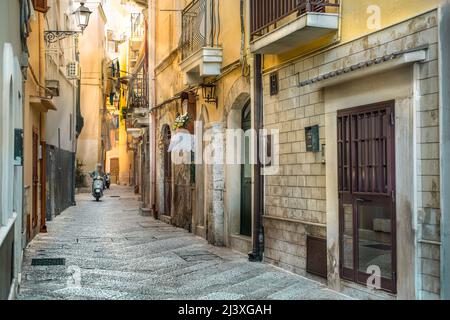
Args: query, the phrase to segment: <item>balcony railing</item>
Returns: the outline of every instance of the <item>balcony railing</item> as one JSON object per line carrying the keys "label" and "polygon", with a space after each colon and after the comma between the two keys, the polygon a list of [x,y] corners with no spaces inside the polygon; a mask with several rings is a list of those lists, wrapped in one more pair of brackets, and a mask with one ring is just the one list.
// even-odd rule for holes
{"label": "balcony railing", "polygon": [[251,0],[251,37],[260,35],[267,28],[273,25],[294,13],[299,15],[310,12],[326,12],[326,7],[339,7],[339,0]]}
{"label": "balcony railing", "polygon": [[135,109],[148,109],[149,105],[149,88],[148,75],[145,71],[143,65],[136,74],[131,78],[129,86],[130,90],[129,93],[128,106],[128,110],[132,111]]}
{"label": "balcony railing", "polygon": [[139,38],[143,38],[145,34],[145,28],[143,15],[140,13],[135,13],[131,14],[131,37],[136,39]]}
{"label": "balcony railing", "polygon": [[207,13],[207,0],[194,0],[182,11],[182,56],[184,60],[207,45],[207,30],[208,30],[206,17]]}

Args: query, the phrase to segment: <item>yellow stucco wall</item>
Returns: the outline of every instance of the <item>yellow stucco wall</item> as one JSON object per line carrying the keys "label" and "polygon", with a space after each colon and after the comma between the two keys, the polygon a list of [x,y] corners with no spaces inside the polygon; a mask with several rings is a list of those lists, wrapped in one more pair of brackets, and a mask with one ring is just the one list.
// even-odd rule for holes
{"label": "yellow stucco wall", "polygon": [[[181,53],[173,51],[178,47],[181,33],[181,13],[173,10],[182,10],[192,1],[188,0],[156,0],[156,79],[156,105],[162,104],[187,88],[184,82],[183,74],[180,67],[181,59]],[[223,50],[223,60],[222,67],[225,69],[238,62],[241,56],[241,43],[240,0],[227,0],[219,2],[220,22],[219,31],[218,44]],[[197,115],[199,115],[201,110],[205,105],[208,112],[208,118],[210,122],[223,121],[225,102],[229,93],[229,91],[241,76],[240,67],[223,76],[220,80],[216,82],[217,88],[217,93],[219,104],[218,108],[213,104],[207,104],[202,99],[201,88],[199,91],[199,100],[197,103]],[[171,109],[172,113],[178,112]]]}
{"label": "yellow stucco wall", "polygon": [[[327,37],[291,51],[278,55],[264,55],[264,68],[272,68],[282,63],[295,58],[332,44],[342,44],[372,33],[393,25],[425,12],[432,10],[438,6],[441,0],[344,0],[340,0],[342,16],[340,34],[340,40],[336,43],[335,38],[338,34]],[[373,22],[379,16],[379,25],[374,25]]]}
{"label": "yellow stucco wall", "polygon": [[[115,144],[111,150],[107,151],[106,160],[106,169],[109,173],[111,159],[119,158],[119,179],[118,183],[122,185],[129,185],[131,172],[130,171],[130,165],[133,159],[133,153],[127,150],[127,134],[125,121],[122,117],[122,112],[120,111],[119,131],[119,139],[118,144]],[[119,61],[121,70],[124,71],[128,70],[129,46],[129,40],[119,45]],[[127,107],[127,98],[128,92],[122,88],[120,94],[120,110]],[[121,72],[121,76],[123,77],[127,76],[127,72]]]}
{"label": "yellow stucco wall", "polygon": [[[27,216],[32,214],[33,204],[33,196],[32,192],[33,180],[33,128],[38,129],[38,141],[45,140],[45,125],[46,113],[41,113],[30,105],[30,97],[37,96],[43,96],[45,92],[38,86],[45,83],[45,65],[44,60],[45,50],[43,41],[44,21],[44,16],[40,13],[36,13],[36,19],[30,21],[31,32],[27,42],[30,54],[29,59],[28,77],[24,85],[25,89],[24,98],[24,212]],[[38,218],[41,214],[41,197],[40,188],[38,188],[37,201],[37,206]],[[39,169],[38,171],[39,177],[39,185],[43,182],[42,176]],[[31,230],[31,239],[38,231],[38,229]],[[39,168],[42,160],[38,160],[38,168]]]}

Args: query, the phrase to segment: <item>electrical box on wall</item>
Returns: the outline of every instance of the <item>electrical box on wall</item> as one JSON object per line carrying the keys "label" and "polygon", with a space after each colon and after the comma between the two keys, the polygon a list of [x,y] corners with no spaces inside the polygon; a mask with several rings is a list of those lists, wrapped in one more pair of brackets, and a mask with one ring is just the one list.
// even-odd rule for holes
{"label": "electrical box on wall", "polygon": [[23,129],[15,129],[14,142],[14,162],[16,166],[23,166]]}
{"label": "electrical box on wall", "polygon": [[318,125],[305,128],[305,132],[306,150],[308,152],[320,152],[320,141],[319,126]]}

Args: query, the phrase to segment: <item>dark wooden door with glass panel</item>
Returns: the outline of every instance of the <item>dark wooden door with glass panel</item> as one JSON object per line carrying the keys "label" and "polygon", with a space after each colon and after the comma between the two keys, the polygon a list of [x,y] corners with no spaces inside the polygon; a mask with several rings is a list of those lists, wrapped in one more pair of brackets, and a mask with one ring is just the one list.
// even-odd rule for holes
{"label": "dark wooden door with glass panel", "polygon": [[338,161],[340,232],[340,247],[341,277],[345,279],[365,285],[373,270],[381,270],[381,289],[392,292],[396,292],[396,231],[395,198],[395,131],[394,102],[386,102],[373,105],[346,110],[338,113]]}
{"label": "dark wooden door with glass panel", "polygon": [[244,132],[247,132],[244,139],[243,148],[243,152],[245,161],[241,166],[241,202],[240,231],[241,235],[250,236],[252,235],[252,219],[251,214],[252,178],[251,174],[252,170],[252,166],[250,160],[250,136],[247,131],[251,129],[251,113],[250,102],[244,108],[242,114],[242,128]]}

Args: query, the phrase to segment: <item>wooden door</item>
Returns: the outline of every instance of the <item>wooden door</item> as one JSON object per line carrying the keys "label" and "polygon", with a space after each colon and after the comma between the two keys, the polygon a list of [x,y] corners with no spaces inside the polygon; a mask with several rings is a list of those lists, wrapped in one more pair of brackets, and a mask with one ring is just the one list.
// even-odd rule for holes
{"label": "wooden door", "polygon": [[378,269],[381,273],[381,289],[392,292],[396,292],[396,226],[395,203],[395,142],[394,102],[387,102],[343,111],[338,114],[338,146],[340,217],[341,276],[345,279],[360,283],[365,285],[369,277],[369,271]]}
{"label": "wooden door", "polygon": [[116,184],[119,182],[120,166],[119,158],[113,158],[111,159],[110,160],[110,170],[111,182],[112,184]]}

